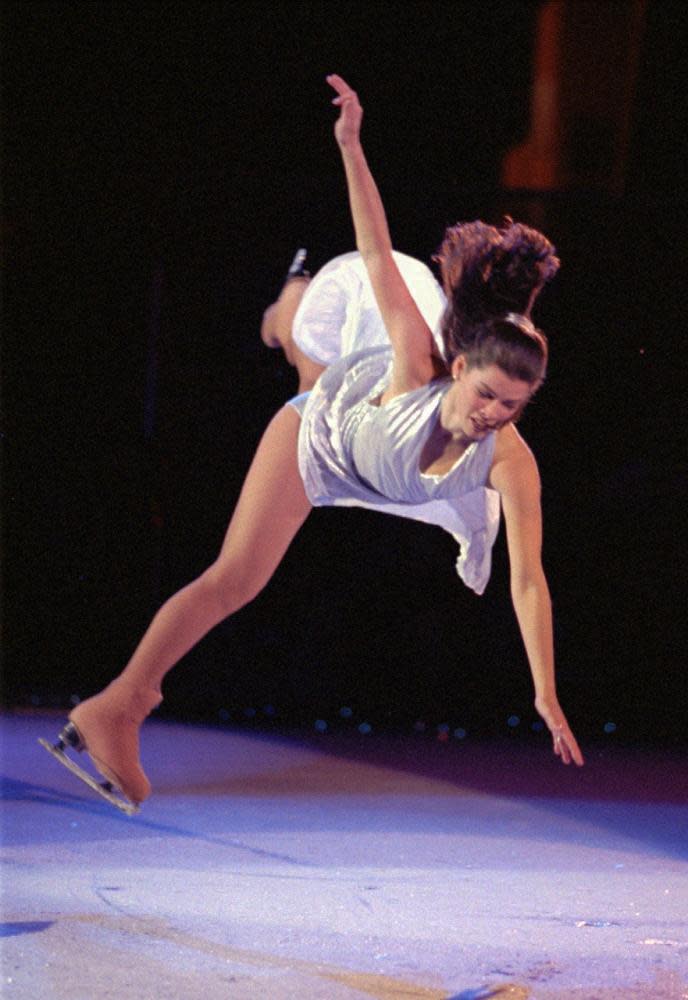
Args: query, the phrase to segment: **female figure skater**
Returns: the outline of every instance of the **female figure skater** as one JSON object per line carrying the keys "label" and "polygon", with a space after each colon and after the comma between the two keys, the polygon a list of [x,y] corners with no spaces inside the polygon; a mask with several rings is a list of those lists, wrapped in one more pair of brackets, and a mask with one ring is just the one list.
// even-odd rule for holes
{"label": "female figure skater", "polygon": [[[536,462],[513,423],[545,377],[547,342],[527,318],[535,296],[559,266],[550,244],[537,232],[514,224],[501,231],[477,222],[448,230],[439,257],[448,304],[442,323],[443,347],[441,351],[395,260],[383,206],[360,144],[361,109],[355,92],[337,75],[328,76],[340,113],[334,129],[345,169],[358,250],[389,344],[352,351],[328,366],[316,362],[301,381],[315,386],[283,407],[269,423],[250,468],[218,558],[203,574],[168,600],[157,613],[123,673],[101,692],[75,707],[59,743],[87,750],[100,773],[135,805],[150,795],[150,785],[139,763],[139,730],[144,719],[161,701],[161,683],[168,670],[215,625],[251,600],[265,586],[313,505],[356,504],[430,521],[450,530],[462,544],[457,568],[467,584],[480,593],[486,584],[500,501],[506,524],[512,596],[534,683],[535,706],[552,733],[554,751],[564,763],[584,761],[556,697],[551,605],[541,561],[540,485]],[[301,282],[303,298],[295,307],[294,340],[308,330],[309,294],[316,283]]]}

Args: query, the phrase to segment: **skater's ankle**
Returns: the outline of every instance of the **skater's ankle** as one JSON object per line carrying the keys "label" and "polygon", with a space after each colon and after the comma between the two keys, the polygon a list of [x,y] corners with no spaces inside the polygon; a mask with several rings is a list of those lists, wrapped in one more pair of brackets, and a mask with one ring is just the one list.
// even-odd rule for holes
{"label": "skater's ankle", "polygon": [[70,715],[83,716],[84,711],[89,714],[93,711],[104,712],[113,718],[122,715],[138,723],[142,722],[163,701],[161,692],[153,688],[143,687],[128,679],[120,676],[113,681],[99,693],[76,708]]}
{"label": "skater's ankle", "polygon": [[113,680],[105,690],[111,689],[133,698],[137,698],[147,702],[153,702],[156,698],[158,703],[163,699],[161,688],[159,683],[150,684],[146,682],[142,682],[135,678],[123,673]]}

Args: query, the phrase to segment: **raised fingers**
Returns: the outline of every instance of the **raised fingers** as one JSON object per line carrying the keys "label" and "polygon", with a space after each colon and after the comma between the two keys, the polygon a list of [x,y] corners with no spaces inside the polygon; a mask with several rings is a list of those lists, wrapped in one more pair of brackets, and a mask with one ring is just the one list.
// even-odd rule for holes
{"label": "raised fingers", "polygon": [[360,110],[360,106],[357,93],[338,75],[332,74],[326,78],[327,82],[337,91],[337,95],[332,102],[335,106],[339,106],[343,109],[351,109]]}
{"label": "raised fingers", "polygon": [[342,77],[337,74],[329,74],[326,78],[326,82],[336,91],[339,97],[352,96],[356,97],[355,93]]}

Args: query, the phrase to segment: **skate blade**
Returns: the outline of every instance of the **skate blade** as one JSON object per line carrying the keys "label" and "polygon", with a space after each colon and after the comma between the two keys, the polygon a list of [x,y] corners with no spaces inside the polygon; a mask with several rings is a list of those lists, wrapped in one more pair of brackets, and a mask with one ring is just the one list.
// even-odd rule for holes
{"label": "skate blade", "polygon": [[139,811],[139,807],[114,791],[114,787],[110,782],[97,780],[94,776],[74,762],[64,751],[59,744],[55,745],[42,738],[38,738],[38,742],[43,747],[62,765],[89,787],[99,794],[104,799],[129,816],[135,815]]}

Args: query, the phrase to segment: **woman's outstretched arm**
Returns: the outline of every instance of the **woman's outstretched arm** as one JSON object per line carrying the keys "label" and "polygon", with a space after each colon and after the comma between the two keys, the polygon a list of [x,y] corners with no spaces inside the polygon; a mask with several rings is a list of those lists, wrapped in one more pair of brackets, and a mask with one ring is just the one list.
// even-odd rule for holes
{"label": "woman's outstretched arm", "polygon": [[490,475],[490,484],[500,492],[506,527],[510,563],[511,595],[533,678],[535,693],[535,707],[546,723],[552,735],[554,752],[567,764],[573,761],[580,766],[585,762],[558,701],[556,690],[554,659],[552,613],[550,595],[541,560],[542,526],[539,473],[534,457],[514,428],[510,424],[500,432],[499,450]]}
{"label": "woman's outstretched arm", "polygon": [[357,247],[363,257],[394,353],[391,395],[396,395],[426,383],[436,375],[433,359],[434,344],[431,332],[416,305],[397,267],[392,254],[392,243],[384,207],[376,184],[368,166],[360,141],[360,130],[363,113],[357,95],[340,76],[333,74],[326,78],[337,94],[333,101],[341,110],[335,126],[335,136],[339,146],[345,171]]}

